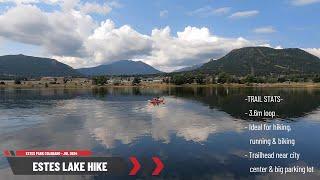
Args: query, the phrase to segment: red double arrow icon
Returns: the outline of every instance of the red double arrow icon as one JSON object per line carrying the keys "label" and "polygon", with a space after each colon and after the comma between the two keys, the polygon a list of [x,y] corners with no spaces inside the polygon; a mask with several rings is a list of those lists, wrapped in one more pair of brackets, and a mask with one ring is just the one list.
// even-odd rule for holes
{"label": "red double arrow icon", "polygon": [[132,176],[136,175],[139,170],[141,167],[141,166],[136,157],[130,157],[130,161],[132,162],[133,166],[133,167],[130,172],[129,175]]}
{"label": "red double arrow icon", "polygon": [[[158,176],[164,168],[164,164],[163,163],[160,159],[161,158],[156,157],[152,157],[153,162],[156,164],[156,167],[152,173],[153,176]],[[132,162],[133,166],[130,172],[129,173],[130,176],[133,176],[137,174],[141,167],[141,165],[137,159],[136,157],[130,157],[130,161]]]}
{"label": "red double arrow icon", "polygon": [[160,174],[164,167],[164,165],[161,160],[157,157],[154,157],[152,158],[155,164],[156,164],[156,168],[154,170],[152,174],[154,176],[158,176]]}

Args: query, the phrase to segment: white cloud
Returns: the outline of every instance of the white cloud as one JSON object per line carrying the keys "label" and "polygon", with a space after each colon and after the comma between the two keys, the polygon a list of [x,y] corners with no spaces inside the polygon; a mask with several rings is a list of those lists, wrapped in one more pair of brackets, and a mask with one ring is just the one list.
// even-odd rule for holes
{"label": "white cloud", "polygon": [[291,1],[292,5],[298,6],[302,6],[311,4],[318,3],[320,2],[320,0],[293,0]]}
{"label": "white cloud", "polygon": [[63,10],[64,11],[69,11],[73,9],[79,4],[80,0],[62,0],[58,2]]}
{"label": "white cloud", "polygon": [[10,2],[14,3],[18,5],[24,4],[25,5],[35,5],[38,3],[43,3],[51,5],[56,4],[60,5],[63,10],[65,11],[69,11],[75,9],[80,11],[85,14],[89,14],[93,13],[106,15],[107,14],[112,10],[112,7],[120,7],[121,5],[115,1],[107,1],[106,3],[102,4],[86,2],[81,4],[80,0],[0,0],[0,4],[2,2]]}
{"label": "white cloud", "polygon": [[87,59],[79,57],[65,56],[51,56],[50,58],[54,59],[69,65],[70,66],[75,68],[80,67],[86,67],[91,66],[93,65],[91,61],[85,60]]}
{"label": "white cloud", "polygon": [[261,34],[265,34],[272,33],[276,32],[276,29],[274,27],[270,26],[266,26],[264,27],[260,27],[253,30],[253,32]]}
{"label": "white cloud", "polygon": [[229,18],[235,19],[244,18],[251,17],[255,16],[259,14],[259,11],[255,10],[252,10],[248,11],[239,11],[234,13],[229,16]]}
{"label": "white cloud", "polygon": [[[151,34],[143,34],[137,31],[129,25],[125,25],[117,27],[112,20],[106,20],[101,22],[97,22],[91,17],[90,13],[97,13],[104,14],[111,10],[114,5],[104,4],[111,8],[111,9],[93,4],[82,4],[77,0],[71,0],[67,2],[63,2],[60,0],[45,0],[49,3],[58,3],[62,10],[56,10],[52,12],[46,12],[37,7],[37,5],[30,2],[34,0],[22,0],[15,6],[10,8],[0,15],[0,37],[9,40],[38,46],[45,50],[47,55],[76,68],[94,66],[111,62],[123,59],[139,59],[162,70],[169,71],[177,68],[206,62],[211,58],[218,59],[233,49],[249,46],[263,45],[271,47],[271,44],[264,44],[260,42],[253,42],[241,37],[236,38],[222,37],[216,35],[206,27],[201,28],[189,26],[178,32],[171,32],[170,27],[160,28],[156,28],[152,30]],[[259,13],[258,11],[235,12],[232,18],[252,16]],[[259,33],[271,33],[277,31],[271,26],[255,28],[254,32]],[[305,50],[319,57],[320,57],[320,48],[306,48]],[[223,12],[224,10],[214,9],[218,12]],[[280,45],[275,48],[282,48]]]}
{"label": "white cloud", "polygon": [[168,71],[174,70],[178,66],[186,66],[192,64],[197,64],[205,62],[212,58],[218,58],[235,48],[240,48],[246,46],[251,46],[255,44],[241,37],[237,38],[229,38],[219,37],[211,34],[208,28],[185,27],[184,31],[178,32],[175,36],[171,35],[171,31],[169,27],[161,29],[154,29],[150,36],[139,33],[127,25],[117,28],[111,20],[108,20],[100,24],[100,27],[96,28],[93,34],[88,37],[84,44],[85,49],[88,57],[87,60],[83,59],[68,57],[59,57],[55,56],[55,58],[74,67],[93,66],[110,62],[122,59],[138,59],[163,70]]}
{"label": "white cloud", "polygon": [[[170,27],[166,27],[161,29],[156,28],[152,30],[151,34],[143,34],[135,30],[129,25],[125,25],[118,27],[110,20],[106,20],[100,23],[94,21],[92,17],[85,12],[76,9],[82,5],[75,1],[59,5],[64,7],[62,11],[44,12],[35,5],[24,5],[20,4],[9,9],[0,16],[0,37],[19,42],[38,46],[45,50],[47,55],[76,68],[94,66],[111,62],[123,59],[139,59],[162,70],[172,70],[179,66],[185,66],[202,63],[207,61],[211,58],[218,58],[224,55],[232,49],[247,46],[252,46],[257,44],[241,37],[235,38],[222,37],[215,35],[206,27],[199,28],[189,26],[177,33],[171,33]],[[23,19],[20,17],[28,17]]]}
{"label": "white cloud", "polygon": [[[15,41],[44,47],[49,53],[56,55],[79,56],[83,55],[83,42],[85,38],[89,36],[91,32],[95,27],[94,21],[90,16],[81,14],[77,11],[63,12],[56,11],[51,13],[44,12],[35,6],[33,5],[18,5],[10,9],[2,15],[0,15],[0,24],[2,28],[0,30],[0,36]],[[27,18],[20,18],[22,17],[29,17]]]}
{"label": "white cloud", "polygon": [[320,58],[320,48],[304,48],[302,49]]}
{"label": "white cloud", "polygon": [[85,42],[85,46],[90,57],[93,57],[95,63],[104,63],[107,61],[111,61],[125,59],[131,59],[136,57],[140,57],[149,53],[152,47],[152,43],[150,39],[147,35],[143,35],[137,32],[129,26],[125,25],[117,29],[114,24],[111,20],[107,20],[101,23],[100,27],[97,28],[92,35],[91,34]]}
{"label": "white cloud", "polygon": [[[41,3],[52,4],[61,3],[64,1],[62,0],[0,0],[0,4],[2,2],[11,2],[17,4],[34,4],[39,3],[43,2]],[[68,0],[71,1],[73,0]]]}
{"label": "white cloud", "polygon": [[[36,45],[40,45],[42,41],[41,36],[45,36],[48,30],[50,30],[50,25],[49,25],[47,16],[41,12],[41,10],[34,6],[29,6],[21,5],[14,8],[10,9],[4,14],[0,16],[0,23],[1,25],[0,32],[2,36],[8,38],[25,43],[35,44]],[[28,17],[27,20],[20,17]]]}
{"label": "white cloud", "polygon": [[85,3],[82,7],[81,5],[80,11],[86,14],[94,13],[106,15],[107,14],[111,11],[112,8],[107,4],[102,5],[95,3],[87,3],[89,2]]}
{"label": "white cloud", "polygon": [[247,46],[254,45],[251,42],[241,37],[237,38],[225,38],[216,36],[211,34],[208,28],[199,28],[187,26],[182,32],[177,32],[176,36],[171,36],[171,31],[169,27],[162,29],[154,29],[152,32],[151,38],[153,42],[153,48],[150,56],[145,57],[145,61],[149,64],[151,64],[161,68],[162,69],[171,70],[177,66],[183,66],[193,64],[197,64],[202,63],[207,61],[211,58],[217,58],[222,56],[232,49]]}
{"label": "white cloud", "polygon": [[230,7],[226,7],[218,8],[216,9],[209,6],[204,6],[206,7],[202,7],[192,11],[188,13],[188,15],[193,16],[206,17],[214,15],[220,15],[225,14],[229,12],[231,8]]}
{"label": "white cloud", "polygon": [[40,1],[38,0],[0,0],[0,3],[5,2],[10,2],[18,4],[24,4],[37,3]]}
{"label": "white cloud", "polygon": [[160,11],[159,15],[160,15],[161,18],[167,17],[169,13],[168,10],[164,10]]}
{"label": "white cloud", "polygon": [[213,11],[214,14],[224,14],[228,13],[231,9],[230,7],[221,7],[223,8],[218,8],[214,10]]}
{"label": "white cloud", "polygon": [[267,47],[277,49],[283,49],[283,47],[281,45],[273,46],[271,44],[265,43],[263,44],[259,44],[256,46],[263,47]]}

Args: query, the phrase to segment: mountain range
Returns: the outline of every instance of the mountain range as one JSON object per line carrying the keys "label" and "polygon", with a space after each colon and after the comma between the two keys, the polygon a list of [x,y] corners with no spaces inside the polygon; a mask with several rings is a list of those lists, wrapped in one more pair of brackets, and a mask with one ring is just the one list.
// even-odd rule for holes
{"label": "mountain range", "polygon": [[[196,71],[211,74],[216,74],[220,72],[225,72],[232,75],[243,76],[250,74],[261,76],[262,75],[276,75],[299,74],[320,74],[320,59],[317,57],[303,50],[297,48],[281,49],[276,49],[265,47],[247,47],[233,50],[223,57],[216,60],[210,60],[209,62],[202,65],[197,65],[181,69],[175,72],[178,73],[184,71]],[[76,77],[81,76],[110,75],[129,75],[158,74],[162,72],[147,64],[140,61],[123,60],[117,61],[113,63],[90,68],[73,69],[73,68],[56,60],[52,59],[21,55],[7,55],[5,56],[0,56],[0,77],[32,77],[55,76],[71,76]]]}
{"label": "mountain range", "polygon": [[102,75],[126,75],[147,74],[155,74],[162,73],[162,72],[147,64],[141,61],[121,60],[110,64],[102,65],[90,68],[84,68],[78,69],[79,72],[85,75],[91,76]]}
{"label": "mountain range", "polygon": [[7,55],[5,56],[0,56],[0,76],[19,77],[32,77],[55,76],[81,76],[81,74],[71,67],[56,60],[47,58],[43,58],[21,55]]}
{"label": "mountain range", "polygon": [[244,47],[246,48],[237,49],[233,50],[229,53],[223,57],[217,60],[212,60],[200,67],[198,70],[202,72],[208,73],[212,73],[225,72],[230,74],[235,75],[241,76],[250,74],[257,75],[266,75],[305,74],[313,74],[320,73],[320,59],[317,57],[303,50],[297,48],[279,49],[275,49],[267,47]]}

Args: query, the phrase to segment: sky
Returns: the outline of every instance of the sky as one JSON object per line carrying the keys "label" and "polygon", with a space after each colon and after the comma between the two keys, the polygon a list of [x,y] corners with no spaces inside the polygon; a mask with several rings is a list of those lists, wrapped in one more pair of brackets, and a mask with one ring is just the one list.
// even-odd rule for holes
{"label": "sky", "polygon": [[52,0],[0,0],[0,55],[19,54],[53,58],[75,68],[90,67],[127,59],[143,61],[163,71],[170,71],[192,65],[204,63],[212,59],[218,59],[234,49],[250,46],[265,46],[279,49],[284,48],[300,48],[320,57],[320,0],[270,0],[266,1],[250,0],[197,0],[191,1],[177,0]]}

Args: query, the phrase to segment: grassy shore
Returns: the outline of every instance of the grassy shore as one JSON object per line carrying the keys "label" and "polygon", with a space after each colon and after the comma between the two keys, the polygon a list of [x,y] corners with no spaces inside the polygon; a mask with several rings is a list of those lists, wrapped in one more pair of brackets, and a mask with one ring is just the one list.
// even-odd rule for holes
{"label": "grassy shore", "polygon": [[161,83],[157,84],[142,84],[138,86],[128,85],[105,85],[101,86],[93,85],[75,85],[51,84],[47,86],[43,85],[22,85],[24,84],[16,85],[0,85],[0,88],[20,88],[27,89],[48,88],[56,88],[77,89],[81,89],[102,88],[106,88],[110,87],[117,88],[126,87],[126,88],[130,87],[151,88],[156,88],[177,87],[237,87],[242,88],[240,87],[246,88],[250,87],[269,88],[320,88],[320,83],[311,83],[307,82],[309,83],[265,83],[261,84],[257,83],[245,84],[230,83],[222,84],[205,84],[207,85],[191,84],[180,85],[168,84]]}
{"label": "grassy shore", "polygon": [[252,87],[271,88],[320,88],[320,83],[312,83],[306,82],[308,83],[257,83],[241,84],[235,83],[219,84],[201,85],[194,85],[192,84],[188,85],[184,85],[182,86],[187,86],[206,87],[247,87]]}

